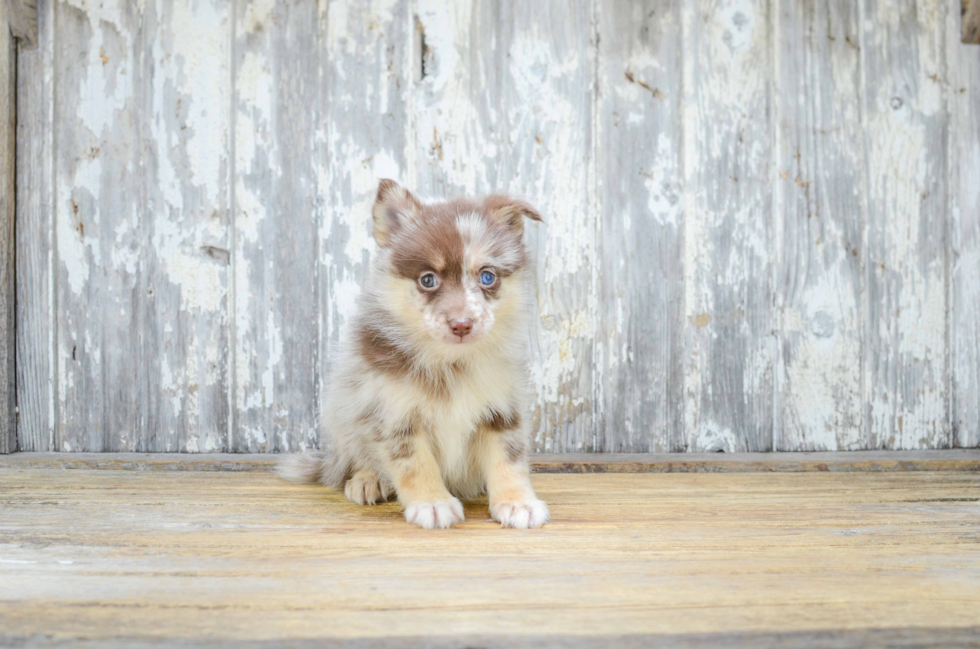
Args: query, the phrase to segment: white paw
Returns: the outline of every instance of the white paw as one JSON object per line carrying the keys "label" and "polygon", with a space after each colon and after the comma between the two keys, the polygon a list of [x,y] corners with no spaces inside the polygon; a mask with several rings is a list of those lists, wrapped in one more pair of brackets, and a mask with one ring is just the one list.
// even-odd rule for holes
{"label": "white paw", "polygon": [[386,483],[380,480],[373,473],[359,471],[347,481],[344,487],[345,496],[351,501],[360,505],[373,505],[387,500],[391,492]]}
{"label": "white paw", "polygon": [[405,516],[407,522],[417,525],[425,529],[440,529],[449,527],[464,520],[464,514],[461,502],[451,495],[448,500],[431,503],[411,503],[406,507]]}
{"label": "white paw", "polygon": [[518,529],[539,528],[549,521],[550,515],[547,505],[543,501],[534,498],[518,501],[504,501],[494,504],[491,508],[491,516],[503,526]]}

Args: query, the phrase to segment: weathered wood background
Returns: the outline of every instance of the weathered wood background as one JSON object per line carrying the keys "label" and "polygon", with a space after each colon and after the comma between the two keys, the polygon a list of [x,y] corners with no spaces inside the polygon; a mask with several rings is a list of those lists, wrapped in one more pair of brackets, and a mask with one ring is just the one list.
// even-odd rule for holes
{"label": "weathered wood background", "polygon": [[395,177],[426,195],[513,191],[541,207],[548,225],[528,229],[537,260],[537,327],[532,331],[535,447],[545,451],[728,451],[967,447],[980,445],[980,51],[961,42],[961,0],[702,0],[458,1],[41,0],[39,48],[19,53],[17,231],[19,447],[28,451],[287,451],[315,446],[317,393],[374,249],[367,220],[378,177]]}

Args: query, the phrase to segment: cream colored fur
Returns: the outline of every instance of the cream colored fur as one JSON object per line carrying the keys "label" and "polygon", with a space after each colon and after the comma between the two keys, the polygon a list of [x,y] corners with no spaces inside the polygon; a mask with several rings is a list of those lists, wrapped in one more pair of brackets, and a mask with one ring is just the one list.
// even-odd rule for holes
{"label": "cream colored fur", "polygon": [[[529,392],[525,368],[532,286],[523,267],[523,251],[494,245],[493,222],[477,211],[457,214],[453,224],[464,244],[463,275],[458,287],[430,301],[415,279],[401,276],[391,257],[400,237],[411,237],[421,221],[408,204],[403,213],[392,207],[399,221],[385,224],[380,234],[376,207],[376,237],[386,244],[380,247],[365,285],[358,315],[324,393],[320,430],[325,453],[287,457],[279,471],[286,479],[343,487],[348,498],[358,504],[375,504],[396,493],[408,521],[425,528],[447,527],[464,519],[459,499],[472,499],[489,489],[491,515],[505,526],[521,528],[542,526],[549,518],[547,507],[537,498],[528,478],[526,396]],[[410,358],[411,373],[379,363],[373,351],[353,342],[356,332],[370,330],[398,351],[391,358]],[[488,297],[479,283],[481,270],[490,267],[508,268],[513,272],[502,278],[496,296]],[[451,317],[471,317],[474,330],[464,343],[457,341],[445,323]],[[520,424],[507,430],[492,413],[505,413]],[[383,183],[378,204],[385,200]]]}

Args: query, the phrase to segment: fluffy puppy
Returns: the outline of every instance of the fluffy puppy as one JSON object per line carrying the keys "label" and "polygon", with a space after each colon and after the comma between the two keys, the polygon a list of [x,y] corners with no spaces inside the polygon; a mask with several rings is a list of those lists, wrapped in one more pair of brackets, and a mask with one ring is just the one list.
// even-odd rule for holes
{"label": "fluffy puppy", "polygon": [[548,507],[537,497],[529,481],[527,424],[524,416],[527,388],[525,360],[531,293],[522,238],[524,219],[542,220],[538,212],[526,203],[502,195],[424,203],[392,180],[381,180],[373,213],[374,236],[379,247],[361,299],[358,316],[329,382],[321,422],[321,440],[328,441],[326,452],[287,456],[280,465],[280,475],[295,482],[313,482],[344,489],[347,498],[358,504],[374,504],[395,495],[404,508],[407,522],[426,528],[446,528],[465,519],[460,501],[488,493],[491,517],[507,528],[538,528],[549,520]]}

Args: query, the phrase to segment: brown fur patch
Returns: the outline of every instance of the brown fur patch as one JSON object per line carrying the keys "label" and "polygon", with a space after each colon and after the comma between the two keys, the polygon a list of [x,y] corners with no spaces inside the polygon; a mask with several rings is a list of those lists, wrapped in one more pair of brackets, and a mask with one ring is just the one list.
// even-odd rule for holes
{"label": "brown fur patch", "polygon": [[374,227],[374,236],[379,245],[383,247],[390,245],[392,236],[404,226],[404,220],[412,218],[420,212],[422,206],[413,194],[390,179],[382,179],[380,182],[373,211]]}
{"label": "brown fur patch", "polygon": [[393,377],[407,379],[418,385],[432,398],[444,400],[449,398],[454,383],[465,370],[465,366],[458,361],[440,368],[427,369],[419,367],[412,355],[400,348],[381,330],[369,325],[363,325],[358,329],[357,338],[361,357],[375,370]]}
{"label": "brown fur patch", "polygon": [[489,286],[484,286],[480,281],[480,288],[488,299],[497,299],[502,283],[502,278],[506,276],[500,270],[493,268],[495,269],[490,269],[498,276],[495,282]]}
{"label": "brown fur patch", "polygon": [[511,464],[517,463],[525,457],[527,444],[523,437],[513,436],[507,436],[504,445],[504,449],[508,459]]}
{"label": "brown fur patch", "polygon": [[521,420],[519,414],[515,411],[503,413],[495,408],[490,408],[483,416],[482,423],[488,430],[496,432],[503,432],[517,429],[520,425]]}
{"label": "brown fur patch", "polygon": [[387,446],[391,459],[405,459],[410,458],[413,454],[413,444],[415,433],[414,427],[410,424],[394,430],[387,442]]}
{"label": "brown fur patch", "polygon": [[434,206],[426,206],[411,227],[403,229],[392,241],[392,264],[400,276],[415,281],[426,271],[435,272],[439,277],[441,286],[454,286],[459,285],[463,270],[464,244],[455,222],[458,212],[450,208],[450,204],[441,204]]}
{"label": "brown fur patch", "polygon": [[373,368],[381,372],[398,376],[410,374],[413,362],[411,356],[399,347],[379,329],[369,325],[365,325],[360,327],[357,333],[357,340],[361,357]]}

